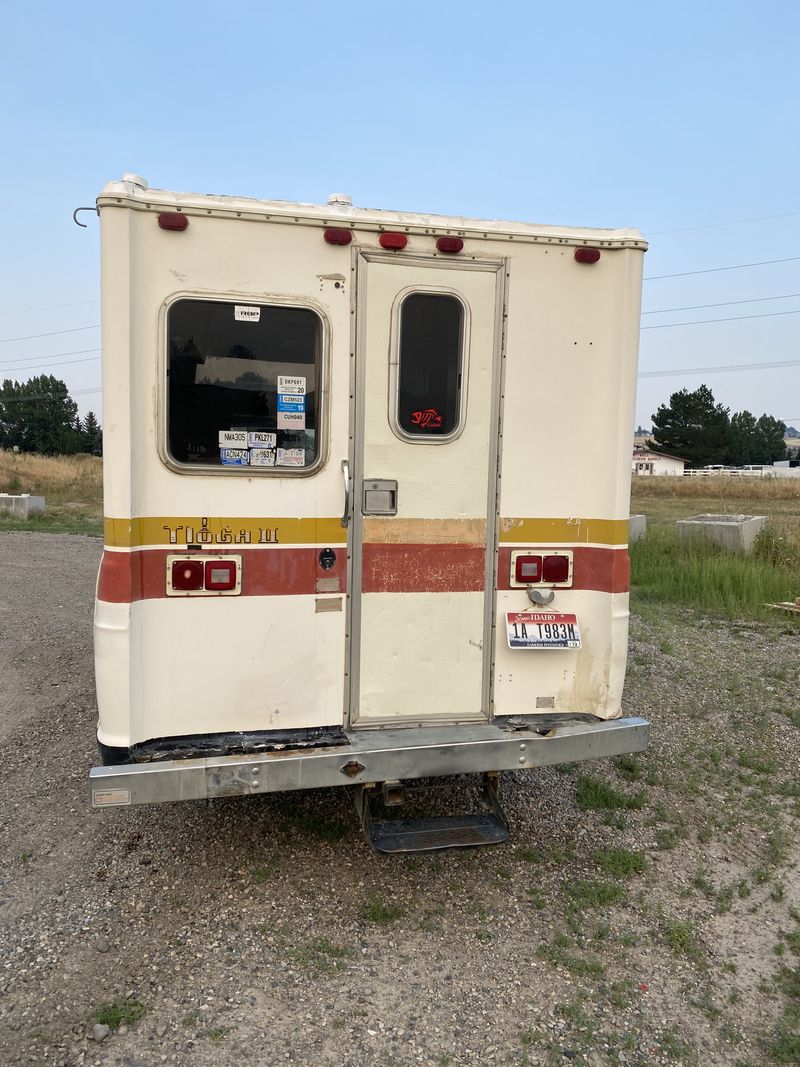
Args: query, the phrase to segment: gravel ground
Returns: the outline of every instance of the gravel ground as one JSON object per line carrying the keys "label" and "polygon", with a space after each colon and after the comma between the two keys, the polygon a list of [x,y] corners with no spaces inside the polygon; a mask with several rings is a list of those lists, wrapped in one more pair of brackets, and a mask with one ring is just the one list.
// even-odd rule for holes
{"label": "gravel ground", "polygon": [[[796,879],[800,724],[797,629],[711,622],[689,615],[650,613],[634,621],[626,709],[652,719],[653,747],[645,756],[503,777],[503,799],[513,827],[512,844],[497,849],[388,860],[373,855],[361,835],[345,789],[92,813],[87,804],[86,775],[95,758],[90,610],[101,543],[77,536],[0,533],[0,1063],[148,1067],[152,1064],[637,1064],[761,1064],[798,1061],[797,1010],[800,890]],[[427,795],[445,807],[471,803],[476,783],[449,779]]]}

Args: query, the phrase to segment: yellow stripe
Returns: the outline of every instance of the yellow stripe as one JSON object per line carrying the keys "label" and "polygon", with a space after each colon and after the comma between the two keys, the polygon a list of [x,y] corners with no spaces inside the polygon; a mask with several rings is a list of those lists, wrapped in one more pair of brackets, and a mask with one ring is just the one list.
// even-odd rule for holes
{"label": "yellow stripe", "polygon": [[391,517],[370,517],[364,519],[363,532],[363,540],[368,543],[397,544],[484,544],[486,540],[487,523],[485,519],[410,519]]}
{"label": "yellow stripe", "polygon": [[628,544],[628,519],[556,518],[502,518],[500,522],[500,534],[499,538],[501,543],[524,543],[536,545],[541,543],[621,545]]}
{"label": "yellow stripe", "polygon": [[241,545],[276,544],[281,545],[304,544],[343,544],[346,540],[346,533],[337,518],[291,518],[275,517],[247,518],[182,516],[176,517],[104,518],[105,543],[108,547],[133,548],[145,545],[184,546],[188,544]]}
{"label": "yellow stripe", "polygon": [[[346,542],[346,533],[338,518],[297,518],[275,517],[247,518],[185,516],[155,517],[105,518],[105,545],[116,548],[133,548],[149,545],[164,546],[194,544],[236,545],[279,544],[342,544]],[[582,544],[623,545],[628,542],[628,520],[572,518],[501,518],[499,542],[525,544]],[[484,543],[487,523],[481,519],[411,519],[370,517],[364,521],[364,541],[378,543]]]}

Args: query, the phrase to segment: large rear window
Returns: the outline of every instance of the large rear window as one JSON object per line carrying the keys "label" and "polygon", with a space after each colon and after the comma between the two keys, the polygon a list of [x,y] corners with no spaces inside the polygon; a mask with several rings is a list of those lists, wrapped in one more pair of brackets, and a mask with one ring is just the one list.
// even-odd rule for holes
{"label": "large rear window", "polygon": [[279,470],[283,474],[313,468],[319,457],[319,397],[321,372],[322,320],[313,310],[300,307],[233,303],[187,299],[171,305],[167,319],[167,436],[169,456],[179,464],[228,470],[246,468]]}

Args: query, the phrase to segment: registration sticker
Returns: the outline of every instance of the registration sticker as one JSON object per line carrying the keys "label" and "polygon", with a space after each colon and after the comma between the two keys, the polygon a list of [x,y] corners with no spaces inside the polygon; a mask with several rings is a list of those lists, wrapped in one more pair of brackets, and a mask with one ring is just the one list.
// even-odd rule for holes
{"label": "registration sticker", "polygon": [[282,466],[305,467],[305,450],[301,448],[291,448],[289,449],[277,448],[277,464]]}
{"label": "registration sticker", "polygon": [[276,450],[273,448],[252,448],[250,451],[250,465],[255,466],[274,466],[276,461]]}
{"label": "registration sticker", "polygon": [[507,612],[506,617],[508,646],[512,649],[519,648],[548,649],[568,649],[581,647],[581,639],[576,615],[539,612]]}
{"label": "registration sticker", "polygon": [[301,430],[305,428],[306,422],[306,418],[305,411],[290,410],[290,411],[278,409],[276,419],[278,428],[292,430]]}
{"label": "registration sticker", "polygon": [[277,392],[280,394],[287,394],[306,395],[306,376],[282,376],[278,375],[278,387]]}
{"label": "registration sticker", "polygon": [[275,449],[277,442],[277,436],[275,432],[259,431],[249,431],[247,434],[247,446],[252,449],[256,448]]}
{"label": "registration sticker", "polygon": [[250,451],[246,448],[220,448],[220,460],[223,465],[240,466],[249,465],[250,459]]}
{"label": "registration sticker", "polygon": [[221,430],[218,435],[220,448],[248,448],[248,432],[245,430]]}

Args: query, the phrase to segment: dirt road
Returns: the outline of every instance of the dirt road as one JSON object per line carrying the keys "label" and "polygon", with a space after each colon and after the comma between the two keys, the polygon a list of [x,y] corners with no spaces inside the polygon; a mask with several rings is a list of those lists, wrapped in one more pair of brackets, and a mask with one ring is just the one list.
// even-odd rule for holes
{"label": "dirt road", "polygon": [[[395,860],[379,859],[366,847],[345,789],[93,813],[87,806],[86,777],[95,759],[91,611],[100,542],[82,537],[9,533],[0,535],[0,1007],[0,1063],[149,1067],[153,1064],[608,1064],[765,1064],[792,1047],[797,1008],[800,891],[796,880],[799,740],[797,632],[718,624],[681,616],[636,621],[626,705],[654,722],[654,748],[645,757],[505,777],[504,799],[513,827],[513,844],[494,850]],[[442,803],[463,804],[475,785],[447,781]]]}

